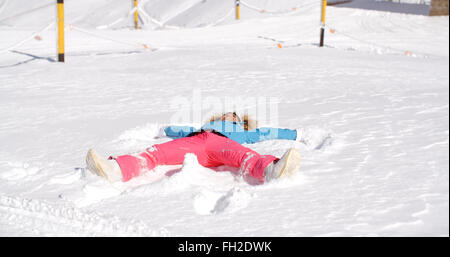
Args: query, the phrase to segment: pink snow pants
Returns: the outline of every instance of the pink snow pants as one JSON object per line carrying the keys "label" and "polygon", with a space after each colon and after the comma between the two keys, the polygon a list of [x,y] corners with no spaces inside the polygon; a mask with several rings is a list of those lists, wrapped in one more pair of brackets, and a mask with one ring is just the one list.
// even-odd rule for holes
{"label": "pink snow pants", "polygon": [[183,163],[185,154],[192,153],[196,155],[200,164],[205,167],[215,167],[223,165],[239,168],[242,173],[247,173],[262,182],[264,181],[263,176],[264,167],[275,161],[280,159],[270,155],[261,155],[254,151],[228,138],[209,132],[203,132],[194,136],[177,139],[164,143],[154,145],[143,152],[129,155],[124,155],[116,157],[110,157],[110,159],[115,159],[121,168],[124,183],[132,178],[138,176],[144,172],[152,169],[159,165],[177,165]]}

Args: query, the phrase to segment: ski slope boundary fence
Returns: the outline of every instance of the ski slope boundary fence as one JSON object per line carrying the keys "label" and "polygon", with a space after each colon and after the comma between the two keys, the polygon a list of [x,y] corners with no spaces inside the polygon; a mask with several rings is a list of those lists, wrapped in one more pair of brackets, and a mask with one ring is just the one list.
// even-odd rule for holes
{"label": "ski slope boundary fence", "polygon": [[[85,34],[89,36],[119,44],[126,45],[140,51],[152,51],[158,48],[146,42],[136,42],[136,40],[117,38],[110,35],[105,35],[100,30],[110,29],[114,29],[113,27],[133,16],[135,22],[137,22],[137,14],[142,25],[149,24],[153,24],[159,29],[173,29],[177,30],[187,28],[184,26],[167,25],[168,20],[164,21],[152,16],[144,9],[144,5],[150,0],[131,0],[133,3],[128,11],[121,17],[108,24],[96,26],[96,29],[86,29],[76,24],[66,23],[61,26],[61,22],[58,23],[58,19],[8,47],[0,50],[0,54],[11,52],[30,41],[39,37],[39,34],[43,33],[57,24],[59,28],[64,28],[58,30],[61,35],[57,43],[58,49],[57,51],[58,59],[64,61],[64,36],[64,32],[70,33],[75,32]],[[282,16],[293,15],[307,8],[318,6],[321,2],[324,8],[323,0],[311,1],[301,3],[289,8],[277,10],[254,5],[246,0],[227,0],[251,11],[262,15],[277,16]],[[338,34],[360,42],[369,44],[371,42],[364,42],[358,39],[358,36],[347,32],[343,33],[340,29],[325,23],[325,9],[322,7],[320,26],[321,29],[319,46],[323,46],[323,41],[324,31],[329,35]],[[211,27],[219,25],[228,19],[231,20],[233,15],[236,11],[236,6],[230,4],[230,8],[215,20],[197,27]],[[393,49],[390,47],[377,45],[376,47],[392,52],[415,56],[411,51],[400,49]],[[48,3],[26,12],[37,12],[50,5]],[[7,2],[6,0],[0,7],[0,9],[4,9]],[[62,0],[54,0],[53,6]],[[277,46],[282,49],[282,43],[278,43]],[[136,23],[131,26],[131,22],[129,27],[135,27]],[[186,11],[190,11],[189,7]]]}
{"label": "ski slope boundary fence", "polygon": [[[56,5],[57,9],[55,22],[49,24],[43,28],[36,31],[30,35],[6,48],[0,50],[0,54],[10,52],[30,41],[37,38],[42,33],[46,31],[56,24],[57,32],[57,60],[64,63],[65,58],[64,41],[65,37],[64,32],[69,32],[76,31],[90,36],[120,44],[137,47],[138,49],[153,50],[148,44],[139,42],[131,42],[124,40],[103,35],[97,30],[111,29],[115,25],[127,20],[133,16],[135,30],[139,28],[138,23],[140,21],[142,25],[151,24],[156,25],[158,29],[182,29],[187,28],[182,26],[168,25],[167,21],[163,21],[152,16],[144,9],[144,5],[150,0],[132,0],[131,9],[123,16],[108,24],[96,26],[96,30],[91,30],[84,29],[75,24],[65,23],[64,16],[64,0],[52,0],[55,2],[45,4],[28,11],[23,12],[23,15],[33,12],[37,12],[52,5]],[[278,16],[293,15],[303,8],[308,8],[317,5],[312,1],[294,6],[288,9],[281,10],[269,9],[254,5],[246,1],[232,0],[227,0],[240,4],[245,8],[263,15]],[[202,25],[197,27],[211,27],[219,25],[223,22],[231,17],[235,11],[235,8],[230,8],[224,15],[211,22]],[[8,3],[7,0],[0,6],[3,10]],[[1,20],[13,18],[9,16]]]}

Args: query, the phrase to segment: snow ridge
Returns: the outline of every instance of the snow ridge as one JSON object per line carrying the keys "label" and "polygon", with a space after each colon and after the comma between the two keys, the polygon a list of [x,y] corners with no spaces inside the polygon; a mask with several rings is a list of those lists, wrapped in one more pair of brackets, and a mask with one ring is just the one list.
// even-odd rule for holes
{"label": "snow ridge", "polygon": [[27,231],[36,236],[135,236],[167,236],[168,234],[164,228],[157,230],[153,230],[141,221],[129,220],[124,220],[114,216],[103,216],[94,212],[90,213],[73,207],[52,205],[40,200],[6,196],[2,195],[0,198],[0,220],[8,225],[15,227],[19,227],[23,230]]}

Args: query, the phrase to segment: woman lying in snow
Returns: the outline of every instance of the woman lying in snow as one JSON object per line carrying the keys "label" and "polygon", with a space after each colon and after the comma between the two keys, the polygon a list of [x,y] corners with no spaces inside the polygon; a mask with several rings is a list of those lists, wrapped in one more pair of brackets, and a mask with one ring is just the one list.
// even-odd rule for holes
{"label": "woman lying in snow", "polygon": [[235,111],[211,118],[199,131],[192,127],[180,126],[169,126],[162,129],[161,134],[174,139],[168,142],[151,146],[141,153],[111,157],[107,160],[100,157],[90,148],[86,158],[87,166],[90,171],[105,178],[111,182],[120,181],[126,182],[146,171],[154,169],[157,165],[177,165],[183,163],[185,154],[194,153],[197,157],[200,164],[206,167],[215,167],[223,165],[240,168],[241,174],[249,174],[263,183],[280,177],[292,175],[297,172],[300,166],[300,153],[295,148],[291,148],[280,158],[270,155],[262,155],[240,144],[243,143],[254,143],[266,140],[277,139],[295,140],[306,142],[302,136],[302,130],[295,130],[275,128],[257,128],[256,122],[245,115],[242,121]]}

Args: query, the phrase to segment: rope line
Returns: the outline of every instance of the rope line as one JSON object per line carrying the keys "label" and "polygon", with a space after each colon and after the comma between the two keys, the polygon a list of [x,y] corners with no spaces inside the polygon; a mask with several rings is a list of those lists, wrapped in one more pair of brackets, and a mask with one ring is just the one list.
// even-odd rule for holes
{"label": "rope line", "polygon": [[343,32],[339,31],[332,27],[326,24],[325,27],[328,28],[330,33],[333,34],[338,33],[338,34],[353,40],[356,41],[363,43],[369,46],[372,46],[377,47],[381,49],[388,50],[395,53],[395,52],[400,53],[407,56],[411,56],[415,57],[415,56],[419,55],[423,57],[429,57],[434,55],[430,54],[429,54],[414,52],[408,50],[395,48],[378,44],[363,40]]}
{"label": "rope line", "polygon": [[106,40],[120,44],[127,45],[135,47],[145,48],[147,50],[156,50],[151,48],[146,44],[142,43],[133,43],[115,39],[107,36],[101,35],[100,35],[97,33],[91,32],[78,27],[73,25],[68,25],[69,30],[75,30],[79,32],[84,33],[88,35]]}
{"label": "rope line", "polygon": [[[169,29],[182,29],[186,27],[172,25],[168,25],[165,23],[155,18],[150,15],[143,9],[141,5],[137,5],[139,6],[135,7],[127,13],[127,15],[123,17],[118,19],[111,23],[106,25],[97,26],[96,28],[99,29],[106,29],[119,23],[130,16],[133,12],[134,13],[137,9],[143,17],[148,22],[150,22],[160,27],[160,28]],[[199,27],[211,27],[216,25],[222,22],[227,19],[227,18],[233,14],[234,8],[231,8],[226,14],[215,21]],[[141,4],[145,4],[145,2]]]}
{"label": "rope line", "polygon": [[[134,11],[138,10],[142,16],[146,19],[147,22],[150,22],[162,28],[169,29],[182,29],[186,27],[172,25],[168,25],[164,22],[157,19],[148,14],[143,8],[143,7],[149,0],[141,2],[138,6],[129,11],[126,16],[118,19],[106,25],[97,26],[97,29],[105,29],[115,25],[119,23],[130,16]],[[298,12],[303,8],[313,6],[318,4],[313,2],[293,7],[289,10],[271,10],[258,7],[250,4],[244,1],[240,1],[241,4],[251,10],[261,13],[276,15],[289,15]],[[198,27],[211,27],[216,25],[222,22],[227,18],[232,15],[234,11],[234,6],[229,12],[215,21],[205,25]]]}
{"label": "rope line", "polygon": [[145,18],[149,21],[157,25],[162,28],[177,29],[183,28],[181,27],[169,25],[166,25],[166,24],[160,21],[155,18],[152,17],[139,6],[138,5],[138,9]]}
{"label": "rope line", "polygon": [[25,43],[29,41],[35,37],[39,34],[44,32],[54,25],[55,23],[56,22],[52,22],[46,26],[42,29],[33,33],[29,36],[18,42],[2,50],[0,50],[0,54],[5,53],[19,47]]}
{"label": "rope line", "polygon": [[130,15],[137,10],[137,7],[135,7],[129,11],[126,15],[126,16],[120,18],[115,21],[111,22],[110,24],[98,26],[95,28],[100,29],[106,29],[122,21],[127,18],[129,18]]}
{"label": "rope line", "polygon": [[318,4],[313,2],[305,4],[293,7],[289,10],[271,10],[258,7],[250,4],[246,2],[241,0],[240,3],[242,5],[256,12],[268,14],[278,14],[282,15],[291,14],[295,13],[301,10],[301,8],[313,6]]}
{"label": "rope line", "polygon": [[[155,24],[161,27],[161,28],[174,29],[182,29],[186,27],[172,25],[168,25],[162,22],[157,20],[157,19],[152,17],[145,11],[139,7],[138,8],[143,15],[144,16],[150,21]],[[226,14],[215,21],[211,23],[200,26],[198,27],[211,27],[216,25],[222,22],[227,18],[233,14],[234,8],[231,8]]]}

